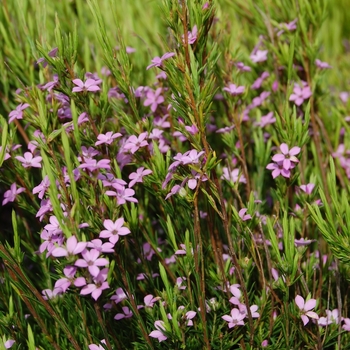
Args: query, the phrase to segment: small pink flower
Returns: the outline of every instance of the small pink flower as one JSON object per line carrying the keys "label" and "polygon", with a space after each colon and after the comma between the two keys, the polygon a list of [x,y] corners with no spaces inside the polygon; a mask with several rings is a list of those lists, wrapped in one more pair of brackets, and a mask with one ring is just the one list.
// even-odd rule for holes
{"label": "small pink flower", "polygon": [[160,320],[154,322],[154,327],[155,325],[156,330],[152,331],[149,335],[151,337],[156,338],[159,342],[163,341],[167,339],[167,336],[164,335],[163,331],[165,331],[165,329],[164,322]]}
{"label": "small pink flower", "polygon": [[291,169],[292,163],[290,162],[298,163],[299,161],[296,157],[296,155],[300,153],[300,147],[293,147],[293,148],[289,150],[289,148],[287,144],[283,143],[280,146],[281,154],[277,154],[272,157],[272,160],[277,163],[283,162],[283,167],[286,171],[287,170]]}
{"label": "small pink flower", "polygon": [[330,69],[333,67],[331,66],[326,62],[322,62],[321,60],[317,59],[315,61],[316,66],[321,69]]}
{"label": "small pink flower", "polygon": [[6,349],[9,349],[14,345],[15,341],[16,340],[9,339],[11,340],[7,340],[4,345]]}
{"label": "small pink flower", "polygon": [[23,119],[23,110],[24,110],[30,106],[28,103],[21,103],[21,104],[17,106],[15,110],[11,111],[9,114],[9,123],[13,122],[15,119],[20,120],[18,119]]}
{"label": "small pink flower", "polygon": [[32,167],[41,168],[41,165],[42,157],[39,156],[35,157],[34,157],[32,153],[28,152],[26,152],[25,151],[24,156],[25,157],[19,156],[14,157],[21,162],[22,162],[22,166],[26,168]]}
{"label": "small pink flower", "polygon": [[83,251],[82,254],[83,259],[79,259],[75,262],[75,266],[82,267],[87,267],[92,277],[96,278],[100,273],[100,271],[99,267],[101,266],[105,266],[109,264],[108,260],[104,258],[99,258],[100,253],[99,251],[95,249],[91,249],[90,251],[86,250]]}
{"label": "small pink flower", "polygon": [[[188,44],[192,45],[193,44],[194,44],[197,39],[198,30],[196,25],[195,24],[192,30],[193,31],[188,31]],[[184,35],[182,35],[182,39],[185,44],[185,42]]]}
{"label": "small pink flower", "polygon": [[226,315],[222,316],[222,320],[223,319],[228,322],[228,327],[231,328],[232,328],[239,325],[244,325],[244,321],[245,315],[240,312],[239,309],[235,308],[232,308],[230,315],[232,316]]}
{"label": "small pink flower", "polygon": [[153,67],[161,67],[164,60],[165,60],[176,55],[175,54],[174,52],[166,52],[162,57],[158,57],[158,56],[153,59],[152,60],[152,64],[150,65],[146,68],[147,70]]}
{"label": "small pink flower", "polygon": [[146,140],[148,136],[148,133],[146,132],[142,133],[138,136],[138,137],[134,135],[131,135],[127,140],[124,146],[124,150],[128,150],[133,154],[140,148],[144,147],[148,145],[148,143]]}
{"label": "small pink flower", "polygon": [[119,313],[115,315],[114,319],[116,320],[120,320],[125,318],[129,318],[133,316],[133,314],[131,310],[126,306],[124,306],[122,307],[123,313]]}
{"label": "small pink flower", "polygon": [[151,111],[154,112],[155,112],[158,106],[159,105],[164,102],[164,98],[161,94],[162,92],[162,88],[159,88],[155,91],[154,91],[150,89],[146,94],[146,99],[144,102],[144,106],[151,106]]}
{"label": "small pink flower", "polygon": [[299,186],[301,187],[299,188],[307,194],[310,195],[312,192],[315,186],[315,184],[310,183],[308,184]]}
{"label": "small pink flower", "polygon": [[[91,344],[87,347],[89,347],[89,350],[102,350],[106,349],[101,345]],[[100,343],[103,344],[107,345],[106,344],[106,342],[104,338]]]}
{"label": "small pink flower", "polygon": [[250,56],[251,60],[255,63],[266,61],[267,59],[268,50],[257,50],[256,52],[251,54]]}
{"label": "small pink flower", "polygon": [[119,237],[119,236],[123,236],[128,234],[131,232],[127,227],[123,226],[124,224],[124,220],[123,218],[119,218],[114,223],[111,219],[104,220],[104,226],[106,230],[101,231],[99,237],[102,238],[108,238],[111,243],[114,244],[118,241]]}
{"label": "small pink flower", "polygon": [[14,202],[16,198],[17,195],[25,191],[25,188],[22,187],[18,188],[17,187],[16,183],[13,183],[10,188],[10,190],[6,191],[4,194],[4,198],[2,204],[3,206],[8,203],[10,202]]}
{"label": "small pink flower", "polygon": [[129,175],[129,179],[131,180],[128,186],[129,188],[133,187],[136,183],[142,183],[143,181],[143,177],[152,173],[152,171],[148,169],[144,169],[144,167],[139,167],[136,172],[134,172]]}
{"label": "small pink flower", "polygon": [[86,91],[95,92],[100,90],[100,87],[97,85],[101,83],[101,81],[99,80],[91,79],[87,79],[85,83],[80,79],[74,79],[72,82],[77,86],[73,88],[72,92],[82,92]]}
{"label": "small pink flower", "polygon": [[76,236],[72,236],[67,239],[66,248],[62,247],[58,247],[53,250],[52,252],[52,256],[57,257],[67,256],[71,256],[79,254],[86,248],[87,244],[87,242],[78,242]]}
{"label": "small pink flower", "polygon": [[[94,300],[97,300],[101,295],[103,290],[108,289],[109,285],[107,281],[106,281],[108,273],[108,268],[103,268],[96,277],[93,277],[93,283],[87,284],[89,285],[85,285],[84,284],[83,280],[81,284],[82,285],[84,285],[80,293],[81,295],[85,295],[90,294]],[[77,286],[81,286],[76,283],[75,284]]]}
{"label": "small pink flower", "polygon": [[224,91],[228,92],[230,95],[234,96],[239,95],[244,93],[245,87],[243,86],[236,86],[235,84],[229,83],[228,87],[224,87],[223,90]]}
{"label": "small pink flower", "polygon": [[247,214],[246,213],[248,209],[247,208],[243,208],[239,211],[238,215],[239,213],[239,217],[243,220],[241,221],[246,221],[251,219],[252,218],[251,215]]}
{"label": "small pink flower", "polygon": [[95,144],[95,146],[102,144],[106,144],[110,145],[115,139],[122,136],[122,134],[120,133],[107,132],[106,134],[101,134],[97,136],[98,140]]}
{"label": "small pink flower", "polygon": [[291,95],[289,99],[289,101],[293,101],[297,106],[300,106],[303,102],[311,97],[312,93],[310,87],[306,84],[305,83],[301,86],[297,84],[294,85],[293,93]]}
{"label": "small pink flower", "polygon": [[309,317],[317,320],[319,319],[318,315],[314,312],[310,310],[314,309],[316,306],[316,299],[309,299],[309,300],[305,302],[304,298],[299,295],[298,294],[295,298],[295,302],[298,307],[302,313],[301,318],[303,322],[304,326],[309,322]]}
{"label": "small pink flower", "polygon": [[342,329],[343,329],[350,332],[350,318],[343,318],[344,323],[342,327]]}

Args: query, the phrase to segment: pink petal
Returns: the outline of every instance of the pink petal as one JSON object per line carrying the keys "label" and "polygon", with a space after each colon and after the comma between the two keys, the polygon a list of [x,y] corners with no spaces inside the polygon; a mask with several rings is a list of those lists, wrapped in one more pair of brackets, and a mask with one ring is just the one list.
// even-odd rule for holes
{"label": "pink petal", "polygon": [[294,156],[300,153],[301,149],[300,147],[293,147],[289,152],[290,155],[293,156]]}
{"label": "pink petal", "polygon": [[289,148],[287,144],[283,143],[280,145],[280,148],[281,152],[285,155],[287,155],[289,151]]}
{"label": "pink petal", "polygon": [[305,303],[304,298],[299,295],[298,294],[295,298],[295,302],[299,309],[301,310],[305,309],[304,308]]}
{"label": "pink petal", "polygon": [[81,291],[80,294],[82,295],[86,295],[92,293],[97,288],[96,285],[92,284],[87,284],[89,285],[84,286]]}
{"label": "pink petal", "polygon": [[307,316],[303,315],[301,315],[301,318],[305,327],[306,323],[307,325],[309,321],[309,318]]}
{"label": "pink petal", "polygon": [[67,250],[61,247],[58,247],[54,249],[51,254],[52,254],[52,256],[56,257],[60,257],[67,256],[68,254]]}
{"label": "pink petal", "polygon": [[316,307],[316,301],[315,299],[311,299],[307,301],[304,306],[304,310],[307,311],[308,311]]}

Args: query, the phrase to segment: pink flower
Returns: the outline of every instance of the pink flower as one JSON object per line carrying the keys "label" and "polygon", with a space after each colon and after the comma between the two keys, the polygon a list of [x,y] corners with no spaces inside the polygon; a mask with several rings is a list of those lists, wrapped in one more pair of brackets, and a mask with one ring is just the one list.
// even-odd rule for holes
{"label": "pink flower", "polygon": [[3,206],[10,202],[14,202],[16,198],[17,195],[25,191],[25,188],[21,187],[17,189],[17,187],[16,183],[14,183],[10,186],[10,190],[6,191],[4,194],[4,198],[2,204]]}
{"label": "pink flower", "polygon": [[339,324],[340,321],[338,309],[333,309],[335,310],[326,310],[326,317],[320,317],[318,321],[318,325],[321,326],[325,327],[331,324]]}
{"label": "pink flower", "polygon": [[42,157],[39,156],[35,157],[34,157],[32,153],[28,152],[26,152],[25,151],[24,156],[25,157],[19,156],[14,157],[21,162],[22,162],[22,166],[26,168],[31,167],[41,168],[41,165]]}
{"label": "pink flower", "polygon": [[6,349],[9,349],[14,345],[15,341],[16,340],[9,339],[11,340],[7,340],[4,345]]}
{"label": "pink flower", "polygon": [[164,60],[165,60],[176,55],[175,54],[174,52],[167,52],[169,53],[165,53],[162,57],[158,57],[158,56],[153,59],[152,60],[152,64],[150,65],[146,68],[147,70],[153,67],[161,67]]}
{"label": "pink flower", "polygon": [[101,144],[109,144],[109,145],[117,138],[122,136],[122,134],[120,133],[107,132],[106,134],[101,134],[97,136],[98,140],[95,144],[95,146],[97,146]]}
{"label": "pink flower", "polygon": [[[190,44],[190,45],[194,44],[197,39],[198,30],[196,25],[195,24],[192,30],[193,31],[188,31],[188,44]],[[185,43],[185,39],[183,34],[182,37],[183,43]]]}
{"label": "pink flower", "polygon": [[82,267],[87,267],[92,277],[97,277],[100,273],[99,265],[100,266],[105,266],[109,264],[108,260],[104,258],[99,258],[100,253],[99,251],[95,249],[91,249],[90,251],[86,250],[83,251],[82,254],[83,259],[79,259],[75,262],[75,266]]}
{"label": "pink flower", "polygon": [[52,256],[57,257],[67,256],[71,256],[79,254],[86,248],[87,244],[87,242],[80,242],[78,243],[76,236],[72,236],[67,239],[66,248],[63,247],[59,247],[55,248],[52,252]]}
{"label": "pink flower", "polygon": [[185,316],[187,321],[188,321],[186,325],[189,326],[193,326],[193,322],[192,320],[196,315],[197,313],[194,311],[189,311],[187,312],[186,312]]}
{"label": "pink flower", "polygon": [[30,106],[28,103],[21,103],[21,104],[17,106],[15,110],[11,111],[9,114],[9,123],[13,122],[15,119],[20,120],[18,119],[23,119],[23,110],[24,110]]}
{"label": "pink flower", "polygon": [[130,309],[126,306],[124,306],[122,307],[123,313],[119,313],[115,315],[114,319],[116,320],[120,320],[124,318],[129,318],[133,316],[133,314]]}
{"label": "pink flower", "polygon": [[235,183],[238,181],[238,182],[242,183],[246,183],[246,179],[245,179],[244,175],[240,174],[240,170],[238,169],[234,169],[231,171],[226,167],[224,167],[223,170],[223,175],[220,177],[234,184]]}
{"label": "pink flower", "polygon": [[342,327],[344,330],[349,331],[350,331],[350,318],[343,318],[344,323]]}
{"label": "pink flower", "polygon": [[109,169],[111,168],[109,164],[111,160],[107,159],[103,159],[99,161],[98,161],[94,159],[86,159],[85,163],[82,164],[78,167],[84,169],[89,169],[87,170],[92,171],[100,169]]}
{"label": "pink flower", "polygon": [[236,86],[235,84],[229,83],[228,87],[224,87],[223,90],[224,91],[228,92],[230,95],[234,96],[239,95],[244,93],[245,87],[243,86]]}
{"label": "pink flower", "polygon": [[305,193],[310,195],[312,192],[315,186],[315,184],[309,183],[310,184],[302,185],[301,184],[300,189],[305,192]]}
{"label": "pink flower", "polygon": [[118,186],[118,188],[117,189],[115,185],[112,186],[116,188],[116,191],[106,191],[106,195],[109,196],[113,196],[117,197],[117,201],[118,205],[121,205],[126,203],[126,201],[137,203],[138,203],[138,200],[132,196],[136,193],[135,192],[134,190],[129,188],[125,188],[124,186]]}
{"label": "pink flower", "polygon": [[[89,350],[102,350],[106,349],[101,345],[91,344],[87,347],[89,347]],[[106,341],[104,339],[99,343],[104,344],[106,345]]]}
{"label": "pink flower", "polygon": [[145,307],[149,307],[151,308],[155,305],[153,304],[162,298],[158,297],[155,297],[151,294],[148,295],[144,297],[144,301]]}
{"label": "pink flower", "polygon": [[306,240],[303,238],[299,239],[295,239],[294,242],[295,246],[298,247],[310,245],[313,242],[315,242],[315,240]]}
{"label": "pink flower", "polygon": [[148,133],[146,132],[143,133],[141,133],[138,137],[134,135],[130,136],[127,140],[124,146],[124,147],[125,150],[129,150],[133,155],[139,148],[144,147],[148,145],[148,143],[146,140]]}
{"label": "pink flower", "polygon": [[87,247],[90,248],[92,248],[97,250],[101,253],[113,253],[114,251],[114,244],[108,242],[104,243],[99,239],[94,239],[87,243]]}
{"label": "pink flower", "polygon": [[316,306],[316,299],[309,299],[305,304],[305,302],[304,298],[299,295],[298,294],[295,298],[295,302],[302,314],[301,316],[304,326],[309,322],[309,317],[317,320],[319,319],[318,315],[314,312],[310,310],[314,309]]}
{"label": "pink flower", "polygon": [[255,122],[254,124],[263,128],[268,125],[276,122],[276,118],[274,117],[274,113],[272,112],[270,112],[266,115],[261,117],[261,118],[259,122]]}
{"label": "pink flower", "polygon": [[136,172],[134,172],[129,175],[129,179],[131,180],[128,186],[130,188],[134,186],[137,182],[142,183],[143,181],[143,177],[152,173],[152,171],[148,169],[144,169],[144,167],[139,167]]}
{"label": "pink flower", "polygon": [[267,72],[263,72],[261,76],[255,80],[251,87],[253,89],[259,89],[264,81],[265,79],[269,77],[269,73]]}
{"label": "pink flower", "polygon": [[242,62],[238,62],[234,65],[242,72],[249,72],[251,71],[251,67],[247,66]]}
{"label": "pink flower", "polygon": [[102,291],[109,288],[108,282],[106,281],[108,273],[108,268],[105,268],[101,270],[97,276],[93,278],[93,282],[95,282],[84,286],[79,294],[84,295],[91,294],[92,297],[95,301],[99,298],[102,293]]}
{"label": "pink flower", "polygon": [[114,223],[111,219],[104,220],[104,226],[106,230],[101,231],[99,237],[102,238],[109,238],[109,241],[113,244],[114,244],[118,241],[119,237],[119,236],[123,236],[128,234],[131,232],[127,227],[123,226],[124,222],[124,218],[119,218]]}
{"label": "pink flower", "polygon": [[99,80],[91,79],[87,79],[85,83],[80,79],[74,79],[72,82],[77,86],[73,88],[72,92],[81,92],[86,91],[95,92],[100,90],[100,87],[97,85],[101,83],[101,81]]}
{"label": "pink flower", "polygon": [[166,331],[165,330],[164,322],[160,320],[154,322],[154,327],[155,325],[156,330],[152,331],[149,335],[151,337],[158,339],[159,342],[166,340],[167,338],[162,331]]}
{"label": "pink flower", "polygon": [[42,291],[43,299],[45,299],[46,300],[55,298],[63,293],[63,290],[60,288],[54,288],[53,290],[47,289],[46,289]]}
{"label": "pink flower", "polygon": [[149,90],[146,94],[146,99],[144,102],[144,106],[151,106],[151,111],[154,112],[155,112],[159,104],[160,104],[164,102],[164,98],[161,94],[162,92],[162,88],[158,88],[155,92],[153,90]]}
{"label": "pink flower", "polygon": [[321,69],[330,69],[333,67],[331,66],[326,62],[322,62],[321,60],[317,59],[315,61],[316,66]]}
{"label": "pink flower", "polygon": [[277,154],[272,157],[272,160],[277,163],[283,163],[283,167],[286,171],[292,168],[292,163],[290,162],[298,163],[299,161],[296,157],[296,155],[300,153],[300,147],[293,147],[293,148],[289,150],[288,145],[284,143],[283,142],[280,146],[281,154]]}
{"label": "pink flower", "polygon": [[245,314],[243,314],[236,308],[232,308],[230,315],[232,316],[226,315],[222,316],[222,320],[223,319],[228,322],[228,327],[231,328],[232,328],[239,325],[244,325],[244,322]]}
{"label": "pink flower", "polygon": [[278,162],[280,163],[269,163],[266,167],[266,169],[271,170],[272,170],[272,176],[274,179],[280,175],[281,175],[286,178],[290,178],[290,169],[286,170],[283,166],[283,162]]}
{"label": "pink flower", "polygon": [[291,95],[289,99],[289,101],[293,101],[297,106],[300,106],[303,102],[311,97],[312,93],[310,87],[306,84],[305,83],[301,86],[297,84],[294,85],[293,93]]}
{"label": "pink flower", "polygon": [[266,61],[267,59],[268,50],[257,50],[256,52],[251,54],[250,56],[251,60],[255,63]]}
{"label": "pink flower", "polygon": [[248,209],[247,208],[243,208],[239,211],[238,215],[239,213],[239,217],[243,220],[241,221],[246,221],[251,219],[252,218],[251,215],[247,214],[246,213]]}
{"label": "pink flower", "polygon": [[34,194],[39,193],[38,196],[39,199],[43,199],[45,193],[49,187],[50,186],[50,182],[48,177],[47,174],[39,185],[33,188],[32,193]]}

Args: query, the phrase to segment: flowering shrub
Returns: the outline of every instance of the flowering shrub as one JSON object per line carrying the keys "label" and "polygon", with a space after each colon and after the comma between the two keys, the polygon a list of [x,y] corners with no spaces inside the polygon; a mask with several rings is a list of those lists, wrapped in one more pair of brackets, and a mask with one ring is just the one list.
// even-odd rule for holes
{"label": "flowering shrub", "polygon": [[[54,2],[38,8],[28,1],[25,10],[10,2],[0,9],[1,30],[6,46],[0,46],[1,60],[0,177],[1,208],[0,271],[0,348],[9,349],[269,349],[340,349],[350,343],[350,321],[347,301],[350,257],[350,182],[349,103],[345,76],[349,42],[342,43],[349,31],[340,9],[328,7],[325,1],[269,2],[261,0],[167,1],[158,2],[89,0],[85,2]],[[330,39],[327,26],[340,28]]]}

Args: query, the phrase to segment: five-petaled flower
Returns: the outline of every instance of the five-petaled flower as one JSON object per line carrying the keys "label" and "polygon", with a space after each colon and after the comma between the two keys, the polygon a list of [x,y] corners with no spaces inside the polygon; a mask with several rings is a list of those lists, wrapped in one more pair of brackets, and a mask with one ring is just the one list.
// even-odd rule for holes
{"label": "five-petaled flower", "polygon": [[19,120],[19,119],[23,119],[23,110],[24,110],[29,107],[29,104],[27,103],[21,103],[21,104],[17,106],[15,110],[11,111],[9,114],[9,120],[8,122],[10,123],[16,119]]}
{"label": "five-petaled flower", "polygon": [[127,227],[123,226],[124,224],[124,220],[123,218],[119,218],[114,223],[113,221],[109,219],[105,220],[103,224],[105,228],[105,230],[101,231],[99,237],[102,238],[108,238],[111,243],[114,244],[118,241],[119,237],[119,236],[123,236],[128,234],[131,232]]}
{"label": "five-petaled flower", "polygon": [[3,206],[8,203],[10,202],[14,202],[17,195],[25,191],[25,188],[22,187],[18,188],[17,187],[16,183],[13,183],[10,187],[10,189],[4,193],[4,198],[2,204]]}
{"label": "five-petaled flower", "polygon": [[251,54],[250,56],[251,60],[255,63],[266,61],[267,59],[268,50],[257,50],[257,51]]}
{"label": "five-petaled flower", "polygon": [[112,132],[108,132],[105,134],[101,134],[97,136],[98,140],[95,144],[95,146],[97,146],[101,144],[109,144],[109,145],[117,138],[122,136],[122,134],[120,133],[114,133],[111,131]]}
{"label": "five-petaled flower", "polygon": [[89,250],[85,249],[82,253],[82,255],[83,259],[79,259],[75,262],[75,266],[82,267],[87,267],[91,275],[91,276],[96,277],[99,275],[100,271],[99,266],[105,266],[109,264],[108,260],[104,258],[99,258],[100,253],[98,250],[94,249]]}
{"label": "five-petaled flower", "polygon": [[87,242],[78,242],[76,236],[72,236],[67,239],[66,248],[64,247],[56,247],[52,252],[52,256],[57,257],[67,256],[71,256],[76,255],[82,252],[83,252],[87,245]]}
{"label": "five-petaled flower", "polygon": [[231,83],[229,83],[228,87],[224,87],[223,90],[224,91],[228,92],[230,95],[234,96],[239,95],[244,93],[245,87],[243,86],[236,86],[235,84]]}
{"label": "five-petaled flower", "polygon": [[21,156],[16,156],[15,158],[21,162],[22,162],[22,166],[26,168],[32,167],[41,168],[41,164],[42,158],[41,156],[34,157],[32,153],[30,152],[25,152],[23,157]]}
{"label": "five-petaled flower", "polygon": [[297,84],[294,85],[293,92],[289,98],[289,101],[293,101],[297,106],[300,106],[303,102],[311,97],[312,93],[310,88],[306,83],[302,83],[302,86],[301,86]]}
{"label": "five-petaled flower", "polygon": [[159,104],[160,104],[164,102],[164,98],[161,94],[162,92],[162,88],[159,88],[155,90],[157,91],[149,90],[146,94],[146,99],[144,102],[144,106],[151,106],[152,113],[153,112],[155,112]]}
{"label": "five-petaled flower", "polygon": [[310,299],[305,302],[304,298],[299,295],[298,294],[295,298],[295,302],[302,314],[301,316],[304,326],[309,322],[309,317],[317,320],[319,319],[318,315],[314,312],[310,310],[314,309],[316,306],[316,299]]}
{"label": "five-petaled flower", "polygon": [[134,172],[129,175],[129,179],[131,180],[128,186],[130,188],[132,187],[138,182],[142,183],[143,181],[143,177],[152,173],[152,171],[148,169],[144,169],[144,167],[140,167]]}
{"label": "five-petaled flower", "polygon": [[240,310],[236,308],[232,308],[230,315],[232,316],[226,315],[222,316],[222,320],[223,319],[228,322],[228,327],[231,328],[232,328],[239,325],[244,325],[244,322],[245,314],[240,312]]}
{"label": "five-petaled flower", "polygon": [[127,140],[124,146],[124,150],[128,150],[133,154],[140,148],[148,145],[148,143],[146,140],[147,136],[148,138],[148,133],[146,132],[142,133],[141,133],[138,137],[134,135],[131,135]]}
{"label": "five-petaled flower", "polygon": [[100,80],[90,79],[92,78],[85,80],[85,84],[81,79],[74,79],[72,82],[76,85],[78,86],[74,87],[73,86],[72,92],[81,92],[86,91],[95,92],[100,90],[100,87],[97,85],[101,83],[101,81]]}
{"label": "five-petaled flower", "polygon": [[285,170],[288,170],[292,168],[292,162],[297,163],[300,161],[296,158],[296,155],[300,153],[300,147],[293,147],[293,148],[289,150],[289,148],[287,144],[283,143],[280,145],[280,149],[282,153],[274,155],[272,159],[274,162],[278,163],[282,163]]}

